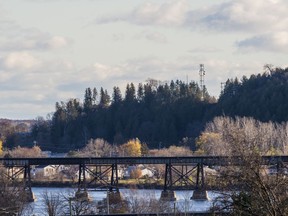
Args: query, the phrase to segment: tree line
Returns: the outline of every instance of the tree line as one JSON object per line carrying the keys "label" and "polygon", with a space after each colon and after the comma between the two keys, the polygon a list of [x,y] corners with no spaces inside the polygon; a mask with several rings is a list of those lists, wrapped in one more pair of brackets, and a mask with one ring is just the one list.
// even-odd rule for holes
{"label": "tree line", "polygon": [[247,116],[263,122],[272,122],[279,123],[288,121],[288,84],[288,69],[276,68],[265,66],[266,70],[264,73],[254,74],[249,77],[236,78],[227,80],[218,100],[210,96],[206,88],[203,88],[205,98],[201,98],[202,94],[201,90],[196,82],[187,83],[179,80],[168,82],[161,82],[150,78],[145,84],[141,83],[136,87],[134,83],[128,83],[123,95],[119,87],[114,87],[111,95],[103,88],[90,87],[85,89],[83,101],[73,98],[65,102],[61,101],[56,103],[54,112],[48,119],[38,118],[35,122],[31,133],[23,137],[23,133],[1,132],[1,137],[4,147],[12,148],[18,145],[33,146],[34,140],[44,150],[49,150],[61,152],[83,148],[90,139],[103,139],[114,145],[120,145],[131,139],[137,138],[147,145],[150,149],[167,147],[174,145],[189,146],[192,150],[196,150],[195,140],[204,128],[205,124],[217,116],[228,116],[234,118]]}
{"label": "tree line", "polygon": [[192,140],[198,135],[206,115],[208,109],[216,100],[208,94],[207,90],[204,88],[204,98],[202,98],[202,92],[197,83],[193,82],[187,83],[179,80],[163,83],[150,79],[145,84],[139,83],[137,89],[133,83],[127,84],[124,96],[123,96],[119,87],[114,87],[111,97],[107,91],[102,88],[87,88],[84,94],[84,98],[82,102],[78,99],[70,99],[66,102],[56,102],[55,110],[49,122],[39,118],[32,130],[32,136],[43,149],[48,149],[58,151],[65,151],[82,148],[87,144],[90,139],[94,139],[101,138],[115,145],[119,145],[136,138],[147,144],[151,148],[161,148],[176,144],[184,138],[188,137],[193,139],[185,139],[187,142]]}

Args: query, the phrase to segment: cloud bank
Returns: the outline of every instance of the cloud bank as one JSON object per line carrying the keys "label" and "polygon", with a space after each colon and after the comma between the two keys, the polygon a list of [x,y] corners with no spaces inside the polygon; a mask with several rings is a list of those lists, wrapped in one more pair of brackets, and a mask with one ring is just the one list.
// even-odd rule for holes
{"label": "cloud bank", "polygon": [[[93,22],[93,26],[85,24],[91,23],[100,12],[95,13],[92,7],[89,14],[86,3],[97,2],[97,0],[78,1],[82,8],[77,15],[69,14],[69,20],[61,20],[61,24],[55,27],[51,25],[36,27],[33,21],[20,22],[15,14],[11,13],[11,20],[4,18],[9,16],[0,9],[0,95],[1,99],[0,112],[16,117],[30,116],[45,115],[54,110],[55,101],[65,101],[71,98],[83,99],[84,91],[87,87],[105,88],[111,93],[113,86],[118,86],[124,91],[127,82],[134,82],[136,85],[150,77],[159,80],[186,79],[198,81],[199,77],[199,64],[204,62],[206,71],[205,81],[210,94],[217,96],[220,91],[220,83],[231,77],[246,75],[259,72],[264,64],[267,59],[272,60],[271,52],[280,53],[281,59],[288,49],[288,0],[244,0],[212,1],[204,7],[193,5],[195,1],[183,0],[173,0],[161,1],[143,0],[141,4],[129,10],[128,1],[124,1],[127,7],[120,9],[126,12],[109,16],[109,5],[106,1],[102,17]],[[45,0],[25,0],[31,7],[36,5],[41,9],[52,8],[56,2],[62,5],[69,5],[70,0],[53,0],[53,4]],[[264,52],[253,60],[249,59],[253,52]],[[72,12],[61,7],[59,14]],[[102,7],[104,0],[93,6]],[[21,15],[27,17],[27,11]],[[22,0],[14,0],[20,4]],[[8,7],[13,8],[9,2]],[[66,30],[62,25],[68,26]]]}
{"label": "cloud bank", "polygon": [[[208,34],[212,32],[227,33],[235,33],[239,32],[252,35],[250,37],[244,38],[235,44],[238,48],[249,47],[253,50],[276,51],[283,51],[286,46],[284,38],[288,32],[288,18],[287,14],[288,8],[288,1],[280,0],[246,0],[230,1],[192,10],[188,0],[173,0],[162,4],[152,3],[146,3],[136,8],[129,13],[112,16],[103,17],[97,20],[97,24],[102,24],[114,22],[127,22],[136,25],[147,26],[179,27],[188,29],[192,31],[201,31],[205,30]],[[280,46],[284,44],[285,46]]]}

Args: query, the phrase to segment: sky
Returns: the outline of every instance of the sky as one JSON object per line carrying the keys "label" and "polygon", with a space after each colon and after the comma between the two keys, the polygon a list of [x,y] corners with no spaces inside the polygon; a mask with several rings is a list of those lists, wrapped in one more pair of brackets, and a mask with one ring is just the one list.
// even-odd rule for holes
{"label": "sky", "polygon": [[282,0],[136,0],[0,0],[0,118],[19,119],[34,119],[40,116],[45,117],[55,110],[55,103],[61,101],[67,102],[71,97],[83,100],[85,89],[89,87],[98,89],[102,87],[112,93],[113,86],[120,86],[123,96],[126,84],[133,82],[136,86],[150,78],[162,81],[181,80],[199,82],[199,64],[205,64],[205,84],[210,95],[218,97],[221,90],[221,83],[228,79],[262,73],[264,64],[271,64],[277,67],[287,67],[288,41],[288,0]]}

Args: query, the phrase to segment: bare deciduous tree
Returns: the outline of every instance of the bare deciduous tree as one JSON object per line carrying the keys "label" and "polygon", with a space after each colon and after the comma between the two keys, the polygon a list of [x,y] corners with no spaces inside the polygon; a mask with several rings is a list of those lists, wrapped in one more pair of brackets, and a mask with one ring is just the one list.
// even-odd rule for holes
{"label": "bare deciduous tree", "polygon": [[265,216],[288,215],[288,195],[287,190],[288,184],[288,180],[285,175],[279,173],[276,175],[270,175],[267,171],[267,167],[262,165],[262,159],[258,152],[247,149],[247,152],[237,152],[237,164],[232,164],[236,162],[231,156],[230,161],[232,165],[227,167],[221,174],[218,180],[218,185],[223,187],[222,193],[215,201],[215,210],[229,211],[233,215],[260,215]]}
{"label": "bare deciduous tree", "polygon": [[262,155],[285,154],[287,151],[287,146],[288,136],[287,123],[278,124],[270,122],[264,123],[251,118],[244,117],[229,118],[231,117],[216,117],[213,121],[207,124],[205,130],[197,141],[199,148],[203,153],[211,155],[222,155],[229,156],[227,163],[229,166],[222,168],[217,183],[219,187],[223,189],[220,196],[215,201],[215,209],[228,211],[233,215],[261,215],[265,216],[288,215],[288,195],[287,190],[288,184],[288,180],[282,172],[272,176],[267,170],[272,168],[267,165],[263,166]]}
{"label": "bare deciduous tree", "polygon": [[[236,117],[235,119],[228,117],[217,117],[207,124],[205,130],[196,141],[198,147],[198,152],[210,155],[230,155],[234,152],[245,151],[245,149],[254,149],[263,155],[272,154],[283,154],[287,152],[288,140],[288,129],[287,123],[278,124],[270,122],[266,123],[258,121],[252,118],[242,117],[244,118]],[[236,141],[239,145],[235,145]]]}
{"label": "bare deciduous tree", "polygon": [[43,153],[39,146],[34,146],[31,148],[26,147],[22,147],[18,146],[13,149],[8,151],[4,151],[3,154],[5,155],[9,155],[11,157],[16,157],[14,158],[20,157],[25,158],[32,157],[46,157],[45,153],[44,155]]}
{"label": "bare deciduous tree", "polygon": [[168,148],[156,149],[150,150],[150,155],[157,156],[190,156],[192,155],[192,151],[189,148],[180,146],[175,146],[173,145]]}
{"label": "bare deciduous tree", "polygon": [[4,168],[0,170],[0,215],[21,215],[27,204],[26,195],[24,188],[22,184],[22,183],[10,181],[6,178],[5,177],[4,172],[5,172]]}
{"label": "bare deciduous tree", "polygon": [[130,190],[125,196],[128,203],[129,211],[127,212],[132,213],[140,214],[143,213],[169,213],[173,212],[173,208],[170,204],[169,202],[163,202],[156,198],[155,193],[151,192],[145,192],[147,193],[140,192],[136,190]]}
{"label": "bare deciduous tree", "polygon": [[71,215],[80,215],[95,214],[96,212],[96,204],[90,200],[88,199],[80,198],[76,198],[75,195],[75,191],[72,191],[67,193],[61,194],[63,193],[48,193],[47,191],[42,194],[42,198],[44,205],[44,212],[50,216],[67,215],[73,214]]}
{"label": "bare deciduous tree", "polygon": [[59,193],[48,193],[46,190],[42,195],[42,199],[44,204],[45,212],[50,216],[55,216],[59,215],[62,211],[63,205],[63,201]]}
{"label": "bare deciduous tree", "polygon": [[67,214],[71,212],[72,215],[80,215],[95,214],[96,212],[96,204],[91,200],[84,198],[76,198],[75,195],[76,190],[72,192],[67,193],[69,194],[63,194],[62,196],[64,205],[63,207],[65,214]]}
{"label": "bare deciduous tree", "polygon": [[106,141],[102,139],[94,139],[96,140],[91,139],[88,143],[78,154],[79,156],[100,157],[110,157],[113,152],[113,146]]}

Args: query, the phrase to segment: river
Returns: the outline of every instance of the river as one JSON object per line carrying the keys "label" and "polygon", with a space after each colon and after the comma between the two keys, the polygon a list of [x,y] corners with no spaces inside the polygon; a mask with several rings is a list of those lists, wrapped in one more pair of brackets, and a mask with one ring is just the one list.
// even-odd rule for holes
{"label": "river", "polygon": [[[183,191],[175,191],[177,199],[175,202],[171,202],[171,205],[174,205],[177,209],[181,209],[182,211],[199,212],[207,211],[211,207],[213,203],[213,199],[218,196],[216,192],[208,191],[209,200],[204,201],[200,201],[190,200],[190,199],[194,191],[186,191],[188,190]],[[75,194],[75,190],[70,188],[59,188],[33,187],[32,190],[36,199],[35,202],[31,203],[29,207],[29,212],[27,215],[43,216],[45,211],[44,210],[44,206],[43,195],[46,191],[49,194],[63,194],[67,196],[71,196]],[[146,200],[150,197],[154,198],[159,199],[161,194],[161,190],[141,189],[120,189],[121,194],[124,198],[128,199],[132,197],[143,198],[143,200]],[[106,191],[89,191],[89,194],[95,204],[96,203],[103,200],[107,195]]]}

